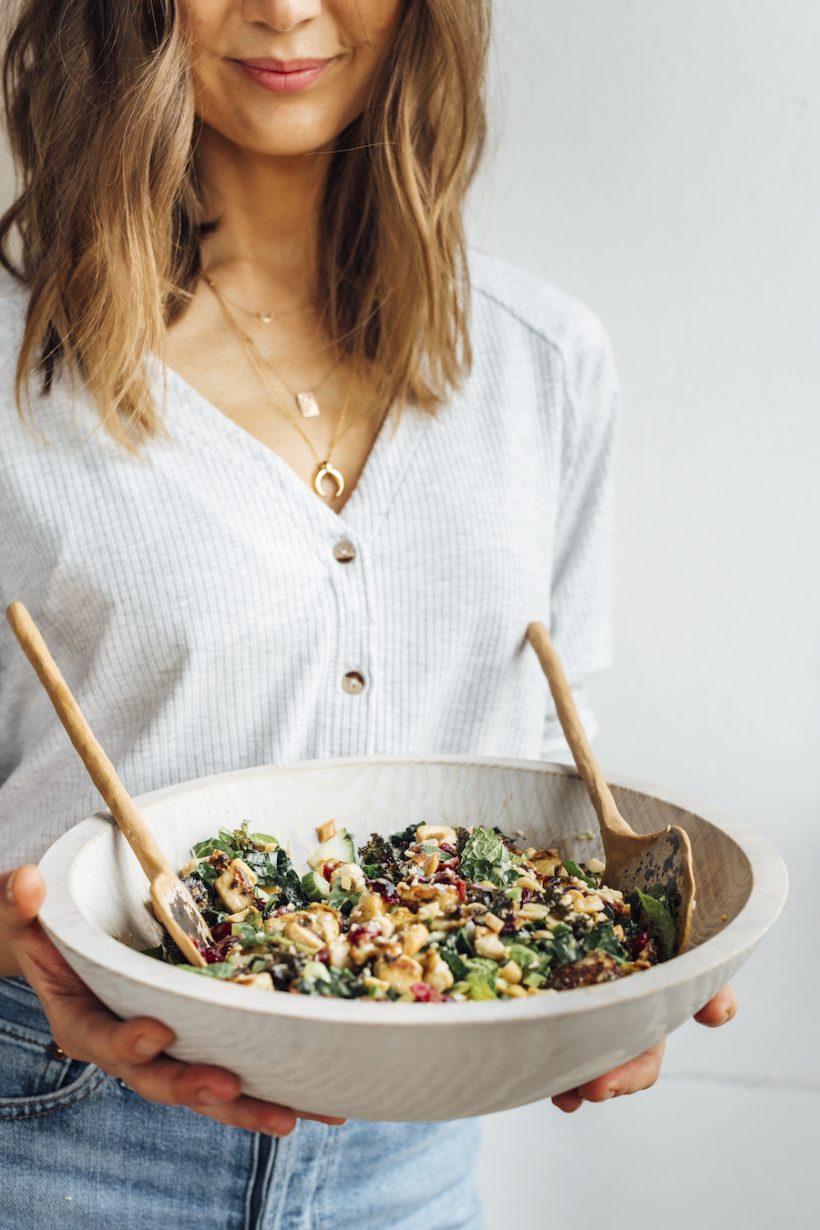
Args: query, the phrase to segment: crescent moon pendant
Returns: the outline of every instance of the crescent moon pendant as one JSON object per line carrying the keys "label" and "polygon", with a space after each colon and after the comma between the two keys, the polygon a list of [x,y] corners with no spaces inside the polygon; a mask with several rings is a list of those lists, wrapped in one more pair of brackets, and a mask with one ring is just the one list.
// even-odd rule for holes
{"label": "crescent moon pendant", "polygon": [[[337,497],[343,493],[345,485],[343,475],[328,461],[323,461],[317,467],[313,475],[313,485],[318,495],[325,499],[330,498],[333,494]],[[335,493],[329,492],[323,489],[322,482],[326,475],[330,477],[337,487]]]}

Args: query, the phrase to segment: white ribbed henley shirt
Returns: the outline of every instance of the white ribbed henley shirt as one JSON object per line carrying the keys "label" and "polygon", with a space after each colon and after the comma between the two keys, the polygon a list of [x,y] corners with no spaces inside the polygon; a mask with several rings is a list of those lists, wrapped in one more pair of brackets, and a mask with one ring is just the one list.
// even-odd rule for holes
{"label": "white ribbed henley shirt", "polygon": [[[28,292],[0,270],[0,579],[3,607],[15,599],[27,605],[97,736],[132,794],[232,768],[333,756],[459,754],[570,761],[543,674],[525,632],[530,620],[548,624],[591,735],[596,727],[582,684],[611,661],[609,556],[619,393],[607,335],[591,311],[537,277],[471,247],[473,369],[466,383],[434,417],[409,405],[393,433],[394,412],[384,421],[358,483],[338,516],[285,463],[168,368],[166,421],[174,439],[148,442],[142,460],[132,458],[107,435],[81,382],[73,401],[65,377],[42,399],[31,383],[37,425],[50,444],[35,439],[18,418],[12,387]],[[5,619],[0,622],[0,871],[38,858],[59,835],[102,803]],[[154,357],[148,367],[160,397],[163,369]]]}

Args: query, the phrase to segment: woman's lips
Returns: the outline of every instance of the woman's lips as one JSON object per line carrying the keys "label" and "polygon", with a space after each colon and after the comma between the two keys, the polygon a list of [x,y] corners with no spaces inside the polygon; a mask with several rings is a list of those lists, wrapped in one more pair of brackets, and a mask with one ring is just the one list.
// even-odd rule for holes
{"label": "woman's lips", "polygon": [[289,93],[304,90],[314,83],[333,62],[333,59],[317,62],[313,66],[290,71],[283,71],[269,67],[242,61],[233,61],[248,77],[263,88],[273,92]]}

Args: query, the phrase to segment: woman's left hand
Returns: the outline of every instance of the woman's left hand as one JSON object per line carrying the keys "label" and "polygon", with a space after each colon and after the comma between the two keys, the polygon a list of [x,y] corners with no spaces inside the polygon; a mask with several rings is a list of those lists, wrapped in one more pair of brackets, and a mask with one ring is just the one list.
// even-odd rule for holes
{"label": "woman's left hand", "polygon": [[[665,1047],[665,1039],[634,1059],[591,1081],[572,1090],[556,1095],[551,1099],[553,1104],[566,1113],[571,1113],[578,1109],[584,1101],[599,1102],[616,1096],[638,1092],[653,1086],[659,1075]],[[712,1027],[723,1025],[735,1016],[737,1009],[737,998],[731,986],[727,985],[718,992],[693,1018],[700,1023]]]}

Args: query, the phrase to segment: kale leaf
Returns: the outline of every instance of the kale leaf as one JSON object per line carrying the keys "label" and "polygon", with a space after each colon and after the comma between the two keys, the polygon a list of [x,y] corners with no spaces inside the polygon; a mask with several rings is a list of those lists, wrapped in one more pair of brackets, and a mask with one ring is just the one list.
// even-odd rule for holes
{"label": "kale leaf", "polygon": [[614,934],[612,923],[601,923],[591,929],[583,938],[584,947],[586,951],[598,950],[609,954],[620,964],[624,963],[628,956],[627,950]]}
{"label": "kale leaf", "polygon": [[667,890],[662,885],[655,885],[646,893],[636,890],[647,929],[657,942],[661,959],[666,960],[674,954],[676,937],[675,923],[670,908]]}
{"label": "kale leaf", "polygon": [[279,898],[283,898],[287,903],[299,906],[305,905],[307,901],[299,875],[293,868],[290,860],[285,850],[281,847],[275,851],[264,857],[275,858],[275,865],[270,883],[280,888]]}
{"label": "kale leaf", "polygon": [[571,859],[568,859],[563,861],[563,867],[568,873],[584,882],[589,886],[594,888],[598,887],[598,881],[594,878],[586,873]]}
{"label": "kale leaf", "polygon": [[188,970],[208,976],[223,979],[229,979],[238,972],[238,966],[229,962],[217,962],[202,966],[196,966],[183,963],[179,963],[178,968]]}

